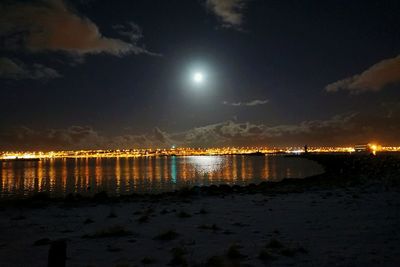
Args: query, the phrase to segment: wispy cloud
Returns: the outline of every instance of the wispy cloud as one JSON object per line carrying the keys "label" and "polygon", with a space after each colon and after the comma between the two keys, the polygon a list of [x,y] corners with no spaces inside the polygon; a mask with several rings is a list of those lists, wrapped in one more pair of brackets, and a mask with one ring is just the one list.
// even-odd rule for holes
{"label": "wispy cloud", "polygon": [[139,46],[142,50],[135,52],[136,54],[141,53],[142,53],[154,56],[161,56],[161,54],[152,52],[146,49],[144,45],[140,46],[139,43],[143,38],[144,37],[143,32],[140,26],[137,24],[133,22],[128,22],[125,24],[118,24],[113,26],[113,27],[117,32],[119,35],[127,37],[130,41],[130,43],[134,45],[139,48]]}
{"label": "wispy cloud", "polygon": [[214,14],[220,18],[223,27],[241,29],[243,22],[243,14],[246,4],[249,0],[207,0],[206,3],[207,8],[211,10]]}
{"label": "wispy cloud", "polygon": [[336,92],[340,90],[346,90],[353,94],[358,94],[369,91],[380,91],[385,87],[391,84],[400,83],[400,55],[393,58],[383,60],[375,64],[363,72],[359,74],[337,81],[326,86],[325,89],[328,92]]}
{"label": "wispy cloud", "polygon": [[61,77],[61,76],[57,71],[53,69],[40,64],[36,64],[28,65],[16,60],[11,59],[6,57],[0,57],[0,78],[5,79],[21,80],[23,79],[44,80],[56,78]]}
{"label": "wispy cloud", "polygon": [[270,101],[267,99],[263,100],[259,100],[258,99],[254,100],[246,102],[231,102],[225,101],[221,102],[225,105],[236,106],[255,106],[267,104]]}

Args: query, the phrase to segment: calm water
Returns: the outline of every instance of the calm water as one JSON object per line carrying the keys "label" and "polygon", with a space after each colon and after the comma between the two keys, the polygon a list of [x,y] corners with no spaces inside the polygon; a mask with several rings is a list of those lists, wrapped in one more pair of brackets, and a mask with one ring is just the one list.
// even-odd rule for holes
{"label": "calm water", "polygon": [[219,184],[235,184],[242,185],[264,181],[278,181],[286,177],[291,178],[301,178],[323,172],[323,168],[316,163],[305,159],[274,156],[190,156],[186,157],[121,158],[61,159],[53,159],[38,161],[0,162],[0,197],[22,197],[31,195],[38,192],[47,192],[54,196],[61,196],[71,193],[92,194],[104,190],[113,195],[135,193],[154,193],[174,190],[184,186]]}

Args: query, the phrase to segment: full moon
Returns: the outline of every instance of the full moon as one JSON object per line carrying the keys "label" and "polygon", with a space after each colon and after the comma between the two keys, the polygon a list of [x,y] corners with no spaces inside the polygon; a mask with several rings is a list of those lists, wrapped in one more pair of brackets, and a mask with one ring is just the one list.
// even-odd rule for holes
{"label": "full moon", "polygon": [[193,79],[195,83],[202,83],[204,80],[204,75],[200,72],[196,72],[195,74],[194,72]]}

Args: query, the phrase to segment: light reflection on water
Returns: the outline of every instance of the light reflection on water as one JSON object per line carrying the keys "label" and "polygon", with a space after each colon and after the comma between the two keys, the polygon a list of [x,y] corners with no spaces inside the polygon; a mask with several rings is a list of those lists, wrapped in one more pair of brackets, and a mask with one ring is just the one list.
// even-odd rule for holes
{"label": "light reflection on water", "polygon": [[7,197],[13,196],[20,197],[31,195],[38,192],[47,192],[54,196],[62,196],[69,193],[92,194],[103,190],[116,195],[134,193],[153,193],[176,190],[183,186],[219,184],[234,184],[243,185],[251,183],[259,183],[263,181],[278,181],[286,177],[291,178],[300,178],[324,172],[322,167],[314,162],[298,158],[289,158],[280,156],[188,156],[186,157],[158,157],[136,158],[108,158],[52,159],[37,161],[14,161],[0,162],[0,197]]}

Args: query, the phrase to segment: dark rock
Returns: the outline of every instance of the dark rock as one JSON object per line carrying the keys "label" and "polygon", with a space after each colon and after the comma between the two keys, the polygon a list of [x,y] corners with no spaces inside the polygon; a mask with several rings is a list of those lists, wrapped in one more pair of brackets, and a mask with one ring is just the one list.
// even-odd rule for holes
{"label": "dark rock", "polygon": [[65,267],[66,263],[66,246],[67,248],[66,240],[57,240],[52,242],[49,250],[48,261],[48,267]]}

